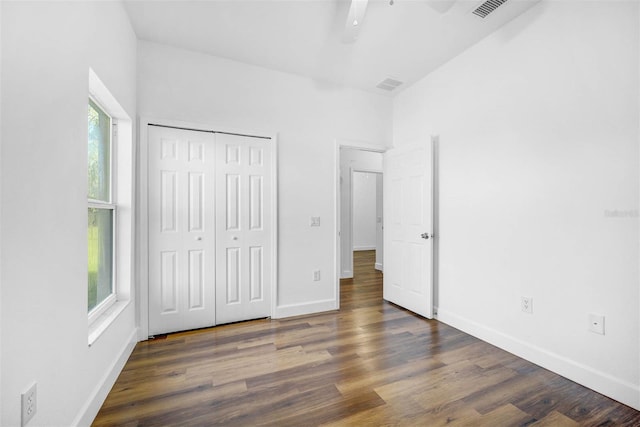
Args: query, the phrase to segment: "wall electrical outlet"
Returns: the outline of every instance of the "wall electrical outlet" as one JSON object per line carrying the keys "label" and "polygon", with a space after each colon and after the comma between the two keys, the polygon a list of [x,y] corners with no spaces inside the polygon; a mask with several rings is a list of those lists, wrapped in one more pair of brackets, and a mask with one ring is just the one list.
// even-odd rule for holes
{"label": "wall electrical outlet", "polygon": [[598,334],[605,335],[604,323],[605,319],[603,315],[593,313],[589,313],[588,317],[589,323],[589,329],[590,331]]}
{"label": "wall electrical outlet", "polygon": [[314,271],[313,272],[313,281],[320,281],[320,270],[316,270]]}
{"label": "wall electrical outlet", "polygon": [[33,383],[29,389],[24,393],[21,394],[21,407],[22,409],[21,426],[25,426],[33,417],[37,411],[37,384]]}
{"label": "wall electrical outlet", "polygon": [[521,296],[521,310],[524,312],[531,314],[533,313],[533,298],[531,297],[527,297],[523,296],[522,298]]}

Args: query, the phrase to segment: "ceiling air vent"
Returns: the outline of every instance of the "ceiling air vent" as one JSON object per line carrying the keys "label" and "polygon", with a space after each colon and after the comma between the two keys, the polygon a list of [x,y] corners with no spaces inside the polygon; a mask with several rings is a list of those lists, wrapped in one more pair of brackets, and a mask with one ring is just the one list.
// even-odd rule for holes
{"label": "ceiling air vent", "polygon": [[508,0],[487,0],[478,7],[472,13],[479,17],[484,18],[494,11]]}
{"label": "ceiling air vent", "polygon": [[386,79],[379,83],[376,87],[384,90],[391,91],[395,89],[402,84],[402,82],[391,78],[386,78]]}

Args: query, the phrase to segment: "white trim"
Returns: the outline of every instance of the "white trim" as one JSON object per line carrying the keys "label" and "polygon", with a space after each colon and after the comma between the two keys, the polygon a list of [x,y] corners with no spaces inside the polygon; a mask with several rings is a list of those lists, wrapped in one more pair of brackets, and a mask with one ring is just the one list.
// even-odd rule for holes
{"label": "white trim", "polygon": [[[89,98],[111,118],[110,137],[110,201],[106,202],[88,199],[88,208],[113,209],[113,239],[112,294],[88,314],[88,344],[92,345],[111,324],[130,302],[134,286],[135,225],[133,220],[135,216],[134,197],[135,173],[134,169],[135,159],[135,139],[132,120],[117,100],[91,68],[89,68]],[[118,129],[114,133],[114,126]]]}
{"label": "white trim", "polygon": [[109,326],[124,310],[129,304],[131,300],[116,301],[115,295],[111,294],[109,298],[104,301],[105,305],[105,309],[100,311],[96,316],[91,316],[89,324],[88,345],[92,346],[101,335],[107,330]]}
{"label": "white trim", "polygon": [[147,339],[149,335],[148,308],[148,283],[149,279],[148,268],[149,264],[148,253],[149,246],[148,241],[148,127],[149,119],[138,119],[138,133],[137,150],[138,154],[137,165],[138,172],[137,207],[138,214],[135,219],[137,235],[136,265],[138,266],[136,295],[137,307],[136,312],[138,316],[137,322],[139,331],[138,340],[142,341]]}
{"label": "white trim", "polygon": [[120,104],[92,69],[89,67],[89,95],[101,106],[107,109],[107,113],[113,118],[120,119],[124,118],[127,120],[131,120],[125,109]]}
{"label": "white trim", "polygon": [[278,170],[277,166],[278,148],[278,134],[271,134],[271,141],[272,147],[270,155],[271,159],[271,225],[271,257],[272,261],[271,276],[271,318],[275,315],[277,309],[278,297],[278,212]]}
{"label": "white trim", "polygon": [[[2,312],[2,276],[2,245],[0,245],[0,348],[2,348],[2,338],[3,334],[2,319],[3,315]],[[0,351],[0,385],[3,384],[3,376],[2,372],[3,360],[2,351]],[[3,148],[2,139],[2,132],[0,132],[0,165],[2,164],[2,146]],[[2,98],[2,68],[0,65],[0,101]],[[2,129],[2,106],[2,102],[0,102],[0,129]],[[4,402],[3,397],[2,386],[0,386],[0,402]],[[2,22],[2,13],[3,5],[0,5],[0,22]],[[0,243],[2,240],[2,234],[1,229],[4,227],[0,227]],[[0,31],[0,46],[2,46],[2,37],[1,35],[2,31]],[[3,200],[2,196],[2,192],[0,189],[0,200]],[[5,224],[1,220],[2,216],[0,213],[0,224]],[[2,176],[2,167],[0,166],[0,176]]]}
{"label": "white trim", "polygon": [[137,339],[138,333],[136,328],[130,334],[124,347],[117,358],[110,367],[106,370],[105,374],[95,388],[77,415],[72,424],[74,426],[90,426],[98,413],[108,394],[115,383],[137,343]]}
{"label": "white trim", "polygon": [[334,273],[335,281],[333,299],[334,297],[334,304],[338,310],[340,306],[340,301],[339,297],[340,291],[340,278],[353,278],[353,272],[346,271],[342,273],[341,244],[341,193],[340,189],[341,185],[340,178],[341,171],[340,156],[341,142],[337,139],[335,140],[334,163],[334,198],[336,207],[336,211],[334,213],[334,233],[333,233],[335,241]]}
{"label": "white trim", "polygon": [[375,270],[377,270],[382,272],[383,270],[383,264],[381,263],[375,263]]}
{"label": "white trim", "polygon": [[139,341],[146,340],[149,336],[149,311],[148,307],[149,285],[149,262],[148,201],[148,175],[149,171],[148,162],[149,158],[148,131],[149,124],[187,128],[195,130],[209,131],[213,130],[221,132],[269,137],[271,146],[271,162],[272,172],[271,176],[272,194],[271,243],[272,247],[271,300],[270,316],[275,318],[278,296],[278,212],[277,208],[278,202],[278,172],[277,168],[278,146],[278,134],[254,129],[240,129],[221,126],[214,123],[210,124],[194,123],[160,118],[149,116],[139,117],[138,162],[138,210],[139,214],[136,218],[138,245],[136,253],[136,263],[139,267],[138,273],[137,304]]}
{"label": "white trim", "polygon": [[272,318],[277,319],[310,314],[331,311],[339,309],[337,305],[337,301],[333,299],[324,300],[294,304],[278,306],[276,310],[273,314]]}
{"label": "white trim", "polygon": [[[351,250],[350,254],[343,254],[341,257],[341,262],[345,262],[342,258],[346,255],[350,261],[348,265],[353,272],[355,268],[353,260],[354,256],[354,250],[353,246],[354,240],[354,199],[353,195],[354,191],[354,171],[352,167],[349,167],[349,195],[348,202],[349,210],[348,223],[349,231],[348,235],[342,236],[340,238],[347,239],[342,246],[347,246]],[[342,219],[342,209],[341,207],[340,218]],[[339,196],[342,202],[342,193]],[[338,293],[338,301],[340,297],[340,293]],[[341,184],[341,189],[344,188]],[[339,167],[341,167],[340,163]]]}
{"label": "white trim", "polygon": [[[351,173],[364,173],[379,174],[383,174],[383,170],[381,169],[376,169],[358,168],[351,168]],[[363,150],[361,151],[365,151],[367,150]]]}
{"label": "white trim", "polygon": [[376,250],[376,247],[374,246],[354,246],[353,249],[354,253],[356,251],[365,251]]}
{"label": "white trim", "polygon": [[342,273],[341,278],[344,279],[353,278],[354,274],[353,275],[353,270],[343,270]]}
{"label": "white trim", "polygon": [[353,149],[375,152],[383,153],[392,147],[392,145],[386,145],[385,143],[381,142],[377,144],[365,141],[353,140],[338,138],[335,141],[338,148]]}
{"label": "white trim", "polygon": [[[88,312],[88,316],[89,334],[91,337],[91,329],[95,326],[94,324],[106,311],[110,309],[112,305],[116,303],[117,299],[116,295],[117,295],[115,287],[115,276],[112,272],[112,292],[106,298],[96,305],[93,309]],[[115,259],[116,258],[112,259],[112,264],[115,264]],[[91,338],[89,338],[89,344],[93,343],[92,342]],[[114,269],[114,265],[112,265],[112,270]]]}
{"label": "white trim", "polygon": [[116,206],[116,205],[111,203],[94,200],[92,199],[88,199],[88,208],[103,209],[108,209],[115,210]]}
{"label": "white trim", "polygon": [[[640,410],[640,386],[638,386],[638,391],[637,406],[634,408]],[[638,103],[637,105],[638,109],[638,113],[640,113],[640,85],[638,85]],[[640,8],[638,8],[637,18],[637,25],[640,25]],[[640,51],[640,32],[638,32],[638,40],[637,40],[639,48],[638,50]],[[640,120],[638,120],[638,127],[637,131],[640,136]],[[638,298],[638,307],[640,307],[640,292]],[[638,357],[638,366],[640,366],[640,351]],[[640,329],[637,336],[640,343]],[[638,57],[639,61],[638,62],[638,67],[640,67],[640,54]],[[640,229],[639,231],[638,238],[640,242]],[[640,182],[640,177],[638,177],[638,178]],[[639,51],[635,53],[640,53]],[[640,262],[640,259],[637,260]]]}
{"label": "white trim", "polygon": [[617,378],[527,342],[503,333],[443,309],[439,307],[437,319],[442,322],[531,362],[549,370],[634,408],[640,411],[640,387],[622,379]]}

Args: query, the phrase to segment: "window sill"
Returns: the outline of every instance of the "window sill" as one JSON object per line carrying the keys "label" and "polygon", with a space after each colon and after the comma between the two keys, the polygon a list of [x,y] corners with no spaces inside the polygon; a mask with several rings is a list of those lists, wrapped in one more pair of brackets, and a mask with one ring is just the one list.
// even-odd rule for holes
{"label": "window sill", "polygon": [[124,301],[117,301],[89,325],[88,334],[88,346],[92,346],[97,340],[109,327],[124,310],[131,300],[126,300]]}

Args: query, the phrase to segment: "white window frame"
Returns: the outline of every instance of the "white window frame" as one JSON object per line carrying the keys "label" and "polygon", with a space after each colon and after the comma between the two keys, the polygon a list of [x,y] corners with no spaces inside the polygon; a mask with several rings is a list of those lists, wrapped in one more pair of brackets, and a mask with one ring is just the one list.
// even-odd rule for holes
{"label": "white window frame", "polygon": [[109,132],[109,189],[108,202],[88,198],[88,208],[112,210],[112,240],[111,245],[112,249],[111,268],[111,294],[93,308],[88,313],[88,320],[90,324],[101,316],[117,302],[117,251],[117,206],[114,202],[117,192],[117,182],[114,158],[116,157],[117,137],[117,121],[102,104],[90,95],[89,99],[109,117],[111,126]]}
{"label": "white window frame", "polygon": [[135,154],[133,138],[133,122],[128,114],[91,68],[89,71],[89,89],[88,98],[109,116],[112,122],[110,144],[110,202],[88,199],[88,208],[113,209],[113,224],[112,293],[88,313],[88,345],[90,346],[101,336],[126,308],[133,299],[135,233],[134,229],[135,217],[134,190],[135,178],[133,166],[135,162]]}

